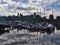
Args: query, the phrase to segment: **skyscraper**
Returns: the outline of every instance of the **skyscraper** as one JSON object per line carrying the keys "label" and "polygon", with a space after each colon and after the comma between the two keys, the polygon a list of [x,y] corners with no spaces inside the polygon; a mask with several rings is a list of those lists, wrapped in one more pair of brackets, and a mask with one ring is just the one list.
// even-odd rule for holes
{"label": "skyscraper", "polygon": [[17,16],[20,16],[19,12],[18,14],[17,12]]}
{"label": "skyscraper", "polygon": [[49,17],[50,20],[53,20],[54,18],[53,14],[52,16],[51,14]]}
{"label": "skyscraper", "polygon": [[33,17],[35,20],[36,13],[34,13]]}

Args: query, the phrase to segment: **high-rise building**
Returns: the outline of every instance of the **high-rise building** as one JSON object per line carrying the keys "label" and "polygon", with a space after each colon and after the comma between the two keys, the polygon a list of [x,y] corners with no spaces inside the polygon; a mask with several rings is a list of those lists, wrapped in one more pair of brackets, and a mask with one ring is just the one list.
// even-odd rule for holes
{"label": "high-rise building", "polygon": [[56,19],[59,20],[60,20],[60,16],[57,16]]}
{"label": "high-rise building", "polygon": [[36,13],[33,14],[36,15]]}
{"label": "high-rise building", "polygon": [[18,16],[21,14],[17,13],[17,17]]}
{"label": "high-rise building", "polygon": [[34,13],[33,17],[35,20],[36,13]]}
{"label": "high-rise building", "polygon": [[46,16],[44,16],[43,19],[46,19]]}
{"label": "high-rise building", "polygon": [[24,15],[20,13],[20,16],[22,16]]}
{"label": "high-rise building", "polygon": [[51,14],[49,17],[50,20],[53,20],[54,18],[53,14],[52,16]]}

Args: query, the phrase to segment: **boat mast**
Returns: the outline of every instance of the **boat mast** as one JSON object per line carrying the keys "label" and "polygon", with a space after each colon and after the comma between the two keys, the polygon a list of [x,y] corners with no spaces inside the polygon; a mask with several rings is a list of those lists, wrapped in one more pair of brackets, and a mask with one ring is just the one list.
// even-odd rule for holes
{"label": "boat mast", "polygon": [[41,15],[41,7],[40,9],[40,17]]}
{"label": "boat mast", "polygon": [[[45,23],[46,22],[45,18],[46,20],[45,13],[45,7],[43,7],[43,13],[44,11],[43,18],[43,22]],[[42,4],[44,3],[44,0],[41,1],[43,1]]]}
{"label": "boat mast", "polygon": [[44,9],[44,18],[45,16],[45,7]]}
{"label": "boat mast", "polygon": [[[52,8],[52,16],[53,14],[53,4],[51,8]],[[52,0],[52,2],[53,2],[53,1]]]}
{"label": "boat mast", "polygon": [[[45,7],[43,7],[43,12],[44,12],[43,16],[45,17]],[[42,5],[44,2],[44,0],[42,0]]]}
{"label": "boat mast", "polygon": [[38,14],[38,7],[37,9],[37,16]]}
{"label": "boat mast", "polygon": [[[44,18],[45,16],[45,6],[44,8]],[[44,3],[44,0],[43,1]]]}

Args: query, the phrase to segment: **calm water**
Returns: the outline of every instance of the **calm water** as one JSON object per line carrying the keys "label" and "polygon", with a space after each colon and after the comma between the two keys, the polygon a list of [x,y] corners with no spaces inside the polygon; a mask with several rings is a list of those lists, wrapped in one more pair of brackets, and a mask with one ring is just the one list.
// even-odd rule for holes
{"label": "calm water", "polygon": [[60,30],[57,31],[55,28],[55,34],[47,35],[49,34],[41,34],[40,32],[36,33],[38,32],[31,33],[26,30],[22,30],[17,32],[17,29],[12,29],[14,30],[10,30],[10,33],[6,33],[2,35],[0,35],[0,45],[59,45],[60,43]]}

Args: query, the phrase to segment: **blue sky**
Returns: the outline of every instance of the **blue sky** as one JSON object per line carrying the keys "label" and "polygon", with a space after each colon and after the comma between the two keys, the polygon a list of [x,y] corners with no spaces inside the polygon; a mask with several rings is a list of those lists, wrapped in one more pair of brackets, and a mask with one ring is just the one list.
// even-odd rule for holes
{"label": "blue sky", "polygon": [[[52,6],[53,8],[54,14],[53,12],[54,16],[56,16],[60,14],[60,0],[0,0],[0,15],[7,15],[5,16],[11,15],[15,15],[19,12],[25,14],[25,15],[28,14],[33,14],[35,12],[39,14],[40,14],[41,13],[42,17],[44,14],[44,10],[45,8],[45,12],[46,16],[50,16],[48,15],[52,14]],[[41,11],[40,10],[41,8]],[[48,13],[47,14],[47,12],[48,12]],[[39,12],[40,12],[40,13],[39,13]]]}

